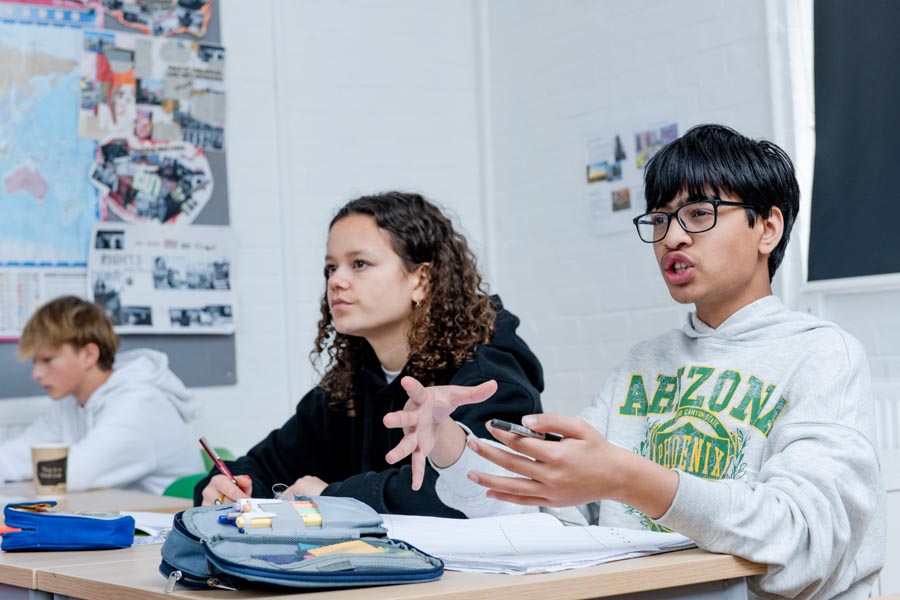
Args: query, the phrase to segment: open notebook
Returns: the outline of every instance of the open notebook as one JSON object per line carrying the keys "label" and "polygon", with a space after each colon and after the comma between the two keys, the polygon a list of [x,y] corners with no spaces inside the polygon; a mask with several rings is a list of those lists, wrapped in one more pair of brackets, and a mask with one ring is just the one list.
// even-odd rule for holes
{"label": "open notebook", "polygon": [[553,516],[545,513],[524,514],[470,519],[451,519],[397,515],[382,515],[390,537],[402,540],[443,560],[447,569],[463,571],[518,574],[548,572],[588,566],[610,561],[692,547],[695,542],[679,534],[594,526],[566,526]]}
{"label": "open notebook", "polygon": [[168,513],[163,513],[140,511],[121,511],[120,514],[133,516],[135,523],[135,544],[162,544],[165,540],[166,536],[173,525],[173,515]]}

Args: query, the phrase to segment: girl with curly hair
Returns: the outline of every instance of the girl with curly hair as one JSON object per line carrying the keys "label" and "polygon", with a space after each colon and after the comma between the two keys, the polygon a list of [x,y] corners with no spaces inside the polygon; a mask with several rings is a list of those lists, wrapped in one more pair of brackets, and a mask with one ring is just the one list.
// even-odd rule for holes
{"label": "girl with curly hair", "polygon": [[296,414],[241,458],[229,464],[239,485],[214,472],[195,487],[195,503],[209,504],[251,496],[266,498],[277,484],[286,484],[288,494],[350,496],[365,502],[379,512],[443,516],[463,516],[439,501],[434,489],[437,474],[428,466],[422,488],[413,492],[410,460],[389,464],[384,455],[402,439],[403,432],[383,427],[383,415],[401,409],[409,398],[403,386],[416,379],[426,385],[475,385],[494,379],[499,389],[488,402],[461,407],[452,416],[479,436],[486,435],[485,422],[489,417],[518,422],[522,416],[541,411],[542,369],[537,358],[515,331],[520,321],[503,307],[498,297],[488,295],[467,242],[441,210],[418,194],[392,192],[355,199],[340,209],[330,223],[324,271],[326,287],[321,304],[321,318],[311,360],[325,362],[323,379],[298,404]]}

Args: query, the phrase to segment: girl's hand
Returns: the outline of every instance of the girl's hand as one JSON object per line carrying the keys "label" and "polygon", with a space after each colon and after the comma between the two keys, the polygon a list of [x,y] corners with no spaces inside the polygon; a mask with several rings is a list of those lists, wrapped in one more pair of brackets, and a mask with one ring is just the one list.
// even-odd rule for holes
{"label": "girl's hand", "polygon": [[438,465],[447,466],[455,462],[464,449],[465,433],[448,417],[458,406],[484,401],[497,391],[497,383],[492,380],[473,387],[457,386],[439,386],[425,387],[412,377],[406,376],[400,382],[410,397],[403,410],[389,413],[382,419],[387,428],[403,428],[405,435],[398,445],[385,456],[387,462],[392,465],[408,456],[412,455],[412,490],[419,490],[424,478],[426,457],[430,456]]}
{"label": "girl's hand", "polygon": [[326,488],[328,484],[316,476],[311,476],[307,475],[296,480],[294,484],[288,488],[282,493],[282,497],[289,499],[293,498],[293,495],[316,496],[321,495],[322,491]]}
{"label": "girl's hand", "polygon": [[232,483],[228,477],[220,474],[213,477],[204,489],[202,493],[202,506],[206,506],[215,504],[230,503],[243,498],[248,498],[252,496],[252,481],[250,477],[245,475],[239,475],[235,477],[238,484],[237,486]]}

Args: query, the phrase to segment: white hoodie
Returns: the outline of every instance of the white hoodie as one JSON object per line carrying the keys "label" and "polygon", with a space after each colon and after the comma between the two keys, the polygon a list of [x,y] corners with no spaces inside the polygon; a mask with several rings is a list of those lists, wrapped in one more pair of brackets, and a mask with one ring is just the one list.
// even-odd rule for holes
{"label": "white hoodie", "polygon": [[30,446],[42,443],[65,443],[69,445],[67,487],[71,491],[102,487],[116,487],[161,494],[175,478],[204,471],[199,446],[188,424],[196,410],[196,401],[180,380],[168,368],[167,355],[153,350],[141,349],[118,353],[110,378],[93,393],[82,408],[72,395],[53,402],[50,408],[18,436],[0,445],[0,477],[7,480],[29,479],[32,475]]}
{"label": "white hoodie", "polygon": [[[833,324],[785,308],[778,298],[769,296],[742,308],[714,330],[691,314],[684,327],[637,345],[582,416],[610,440],[656,462],[679,471],[679,487],[669,512],[654,521],[629,506],[606,500],[559,512],[561,518],[618,527],[674,530],[694,539],[702,549],[737,555],[768,566],[768,573],[750,579],[749,586],[752,597],[867,598],[884,560],[884,496],[875,447],[874,409],[865,354],[859,342]],[[501,470],[467,449],[457,463],[442,472],[436,488],[441,500],[471,517],[528,510],[484,497],[484,490],[465,477],[471,468],[495,474]]]}

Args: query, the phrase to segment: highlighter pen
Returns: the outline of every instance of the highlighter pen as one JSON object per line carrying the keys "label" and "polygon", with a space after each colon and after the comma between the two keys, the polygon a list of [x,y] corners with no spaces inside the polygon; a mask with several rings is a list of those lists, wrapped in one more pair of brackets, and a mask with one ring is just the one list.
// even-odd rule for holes
{"label": "highlighter pen", "polygon": [[225,464],[224,462],[214,449],[202,435],[199,439],[199,441],[204,450],[212,460],[219,471],[224,475],[229,478],[229,480],[237,486],[238,484],[236,479]]}
{"label": "highlighter pen", "polygon": [[550,441],[559,441],[563,438],[560,434],[538,432],[524,426],[508,422],[498,419],[492,419],[490,422],[491,427],[525,437],[530,437]]}
{"label": "highlighter pen", "polygon": [[269,517],[260,517],[248,518],[245,516],[235,518],[235,523],[238,528],[251,528],[272,527],[272,519]]}

